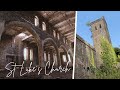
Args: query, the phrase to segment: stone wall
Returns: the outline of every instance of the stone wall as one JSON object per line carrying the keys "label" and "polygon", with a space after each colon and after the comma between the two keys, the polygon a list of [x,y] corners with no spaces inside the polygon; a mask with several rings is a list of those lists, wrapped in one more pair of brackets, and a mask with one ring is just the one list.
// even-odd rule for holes
{"label": "stone wall", "polygon": [[6,59],[6,55],[13,54],[14,52],[14,51],[12,47],[12,38],[8,37],[7,39],[7,35],[5,39],[3,36],[3,38],[0,42],[0,70],[1,68],[4,69],[7,62]]}
{"label": "stone wall", "polygon": [[94,60],[94,65],[96,65],[96,53],[93,47],[82,39],[81,37],[77,35],[76,40],[76,49],[75,64],[75,78],[77,79],[81,79],[88,78],[90,75],[89,67],[90,69],[90,67],[93,63],[92,62],[92,57]]}

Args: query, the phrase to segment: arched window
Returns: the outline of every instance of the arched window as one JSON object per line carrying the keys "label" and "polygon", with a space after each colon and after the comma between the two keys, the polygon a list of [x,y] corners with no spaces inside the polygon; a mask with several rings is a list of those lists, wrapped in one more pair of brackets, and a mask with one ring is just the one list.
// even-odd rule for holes
{"label": "arched window", "polygon": [[42,27],[43,31],[46,31],[46,26],[45,22],[42,22]]}
{"label": "arched window", "polygon": [[45,51],[44,54],[44,61],[47,61],[47,57],[46,59],[47,56]]}
{"label": "arched window", "polygon": [[71,58],[69,53],[68,55],[68,59],[70,63],[71,62]]}
{"label": "arched window", "polygon": [[54,60],[56,67],[58,62],[57,61],[57,56],[54,52],[53,57],[53,62]]}
{"label": "arched window", "polygon": [[48,61],[50,61],[50,53],[48,53]]}
{"label": "arched window", "polygon": [[24,59],[25,61],[28,60],[28,48],[26,48],[28,47],[24,48],[23,55],[24,55]]}
{"label": "arched window", "polygon": [[66,44],[68,44],[68,40],[66,38]]}
{"label": "arched window", "polygon": [[57,35],[58,41],[60,38],[60,36],[58,32]]}
{"label": "arched window", "polygon": [[62,58],[64,62],[67,62],[66,55],[63,55]]}
{"label": "arched window", "polygon": [[33,61],[33,49],[30,49],[30,61]]}
{"label": "arched window", "polygon": [[99,27],[102,28],[101,23]]}
{"label": "arched window", "polygon": [[35,18],[35,26],[39,26],[39,19],[36,15]]}
{"label": "arched window", "polygon": [[56,37],[56,33],[54,29],[53,32],[54,37]]}
{"label": "arched window", "polygon": [[97,27],[95,25],[95,30],[97,30]]}
{"label": "arched window", "polygon": [[64,38],[63,37],[63,42],[66,43],[66,39]]}

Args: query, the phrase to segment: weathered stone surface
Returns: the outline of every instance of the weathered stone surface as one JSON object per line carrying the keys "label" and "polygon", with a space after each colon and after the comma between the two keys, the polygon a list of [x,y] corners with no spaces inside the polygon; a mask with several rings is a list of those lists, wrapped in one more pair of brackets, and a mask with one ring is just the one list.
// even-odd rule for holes
{"label": "weathered stone surface", "polygon": [[76,48],[75,63],[75,79],[82,79],[90,77],[89,76],[89,72],[88,68],[90,68],[91,64],[91,59],[92,53],[90,52],[93,52],[94,62],[96,61],[95,51],[93,47],[86,42],[79,36],[77,34],[76,41]]}

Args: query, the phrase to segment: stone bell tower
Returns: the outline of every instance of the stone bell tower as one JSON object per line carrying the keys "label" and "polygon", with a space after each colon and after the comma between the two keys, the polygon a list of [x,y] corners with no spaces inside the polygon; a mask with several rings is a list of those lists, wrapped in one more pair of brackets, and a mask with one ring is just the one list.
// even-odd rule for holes
{"label": "stone bell tower", "polygon": [[101,49],[100,44],[101,46],[100,41],[100,37],[103,36],[105,38],[111,43],[111,41],[109,33],[107,26],[107,24],[105,20],[104,16],[102,17],[101,18],[94,21],[90,23],[92,35],[93,40],[94,44],[94,49],[95,47],[97,60],[96,62],[98,67],[100,66],[101,63],[102,65],[102,61],[100,57],[101,51]]}

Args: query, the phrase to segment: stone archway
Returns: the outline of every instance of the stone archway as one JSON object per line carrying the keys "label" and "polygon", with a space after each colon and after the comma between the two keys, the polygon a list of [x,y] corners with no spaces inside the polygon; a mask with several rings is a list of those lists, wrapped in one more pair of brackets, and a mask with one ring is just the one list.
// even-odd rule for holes
{"label": "stone archway", "polygon": [[[43,40],[42,47],[43,45],[43,50],[44,54],[43,52],[44,60],[44,62],[46,62],[50,61],[50,64],[52,65],[54,61],[55,63],[55,65],[56,67],[60,65],[59,58],[58,49],[57,45],[53,39],[51,38],[45,38],[47,39]],[[46,57],[46,58],[45,59],[45,57]],[[44,64],[45,66],[45,63]]]}
{"label": "stone archway", "polygon": [[[36,32],[36,30],[31,27],[31,25],[25,22],[15,21],[12,21],[8,22],[3,24],[5,25],[2,24],[3,29],[1,33],[1,36],[6,32],[10,34],[14,33],[14,34],[10,36],[13,36],[11,38],[11,43],[13,39],[12,38],[13,37],[14,37],[19,34],[23,32],[23,31],[27,31],[33,36],[36,43],[36,45],[38,52],[37,54],[38,58],[38,65],[41,65],[42,57],[42,53],[41,55],[42,51],[41,49],[42,45],[41,40],[39,35],[40,34]],[[12,54],[11,53],[9,57],[11,57],[15,59],[16,58],[18,57],[16,57]],[[21,30],[24,29],[26,30]],[[7,35],[9,36],[11,35],[9,35]],[[15,30],[12,30],[13,29]],[[11,56],[12,55],[14,56]],[[7,57],[8,59],[8,56]]]}
{"label": "stone archway", "polygon": [[68,61],[67,49],[62,45],[59,47],[59,52],[61,64],[62,66],[66,66]]}

